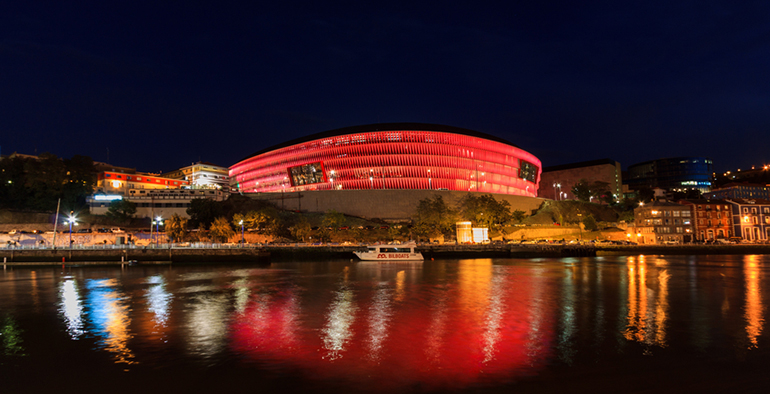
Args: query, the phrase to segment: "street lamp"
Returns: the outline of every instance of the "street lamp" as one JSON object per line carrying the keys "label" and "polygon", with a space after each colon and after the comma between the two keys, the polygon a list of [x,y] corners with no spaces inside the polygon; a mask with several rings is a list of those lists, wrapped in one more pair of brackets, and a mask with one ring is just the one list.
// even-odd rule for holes
{"label": "street lamp", "polygon": [[156,244],[158,244],[160,240],[159,231],[159,225],[163,224],[162,223],[162,217],[157,215],[156,220],[154,223],[156,226]]}
{"label": "street lamp", "polygon": [[76,227],[77,226],[76,217],[71,214],[69,217],[68,221],[69,225],[69,245],[71,249],[72,247],[72,229],[73,223]]}
{"label": "street lamp", "polygon": [[582,242],[582,215],[581,213],[577,213],[578,219],[578,223],[580,239]]}
{"label": "street lamp", "polygon": [[244,239],[244,224],[243,220],[240,220],[239,223],[241,225],[242,231],[242,237],[241,246],[242,248],[245,242]]}

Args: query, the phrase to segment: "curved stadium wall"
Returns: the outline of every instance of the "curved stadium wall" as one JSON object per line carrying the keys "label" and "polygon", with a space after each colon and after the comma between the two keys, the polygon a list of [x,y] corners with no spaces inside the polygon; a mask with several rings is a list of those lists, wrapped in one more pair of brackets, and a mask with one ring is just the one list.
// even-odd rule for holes
{"label": "curved stadium wall", "polygon": [[499,138],[469,130],[439,125],[415,124],[377,124],[328,131],[278,145],[256,153],[230,167],[230,176],[241,193],[285,192],[319,190],[421,189],[464,191],[505,194],[535,197],[542,165],[535,156]]}

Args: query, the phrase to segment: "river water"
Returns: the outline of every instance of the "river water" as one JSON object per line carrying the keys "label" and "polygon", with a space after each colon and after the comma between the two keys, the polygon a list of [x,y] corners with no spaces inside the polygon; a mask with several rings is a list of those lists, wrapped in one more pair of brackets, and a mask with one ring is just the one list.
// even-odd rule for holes
{"label": "river water", "polygon": [[339,261],[276,263],[267,266],[221,265],[7,268],[0,273],[0,386],[3,392],[285,392],[532,392],[770,392],[770,345],[765,325],[770,301],[770,255],[721,256],[626,256],[548,259],[477,259],[428,261],[421,263]]}

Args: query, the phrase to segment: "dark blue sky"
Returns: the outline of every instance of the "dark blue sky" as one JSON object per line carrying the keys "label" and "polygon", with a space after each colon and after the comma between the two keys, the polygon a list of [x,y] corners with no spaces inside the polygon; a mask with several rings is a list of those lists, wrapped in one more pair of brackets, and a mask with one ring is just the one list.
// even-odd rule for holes
{"label": "dark blue sky", "polygon": [[120,2],[27,2],[0,5],[0,145],[3,154],[49,152],[68,158],[77,153],[121,165],[145,171],[168,171],[201,159],[227,166],[254,152],[289,139],[336,128],[382,122],[423,122],[462,127],[505,138],[539,157],[545,166],[605,158],[616,159],[622,166],[669,156],[709,156],[718,172],[764,164],[770,160],[770,2],[665,1],[584,3],[538,1],[528,5],[479,5],[475,2],[378,3],[366,2],[278,2],[274,4],[229,5],[225,2]]}

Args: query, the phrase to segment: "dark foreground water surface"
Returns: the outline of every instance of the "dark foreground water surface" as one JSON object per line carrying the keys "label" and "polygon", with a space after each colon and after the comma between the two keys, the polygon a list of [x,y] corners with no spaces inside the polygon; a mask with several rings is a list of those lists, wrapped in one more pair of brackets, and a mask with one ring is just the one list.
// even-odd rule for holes
{"label": "dark foreground water surface", "polygon": [[240,265],[196,265],[66,268],[6,268],[0,275],[0,393],[39,392],[170,393],[183,392],[487,392],[770,392],[770,353],[765,324],[770,300],[770,257],[752,256],[646,256],[546,259],[485,259],[430,261],[422,263],[370,263],[351,261],[281,263],[260,267]]}

